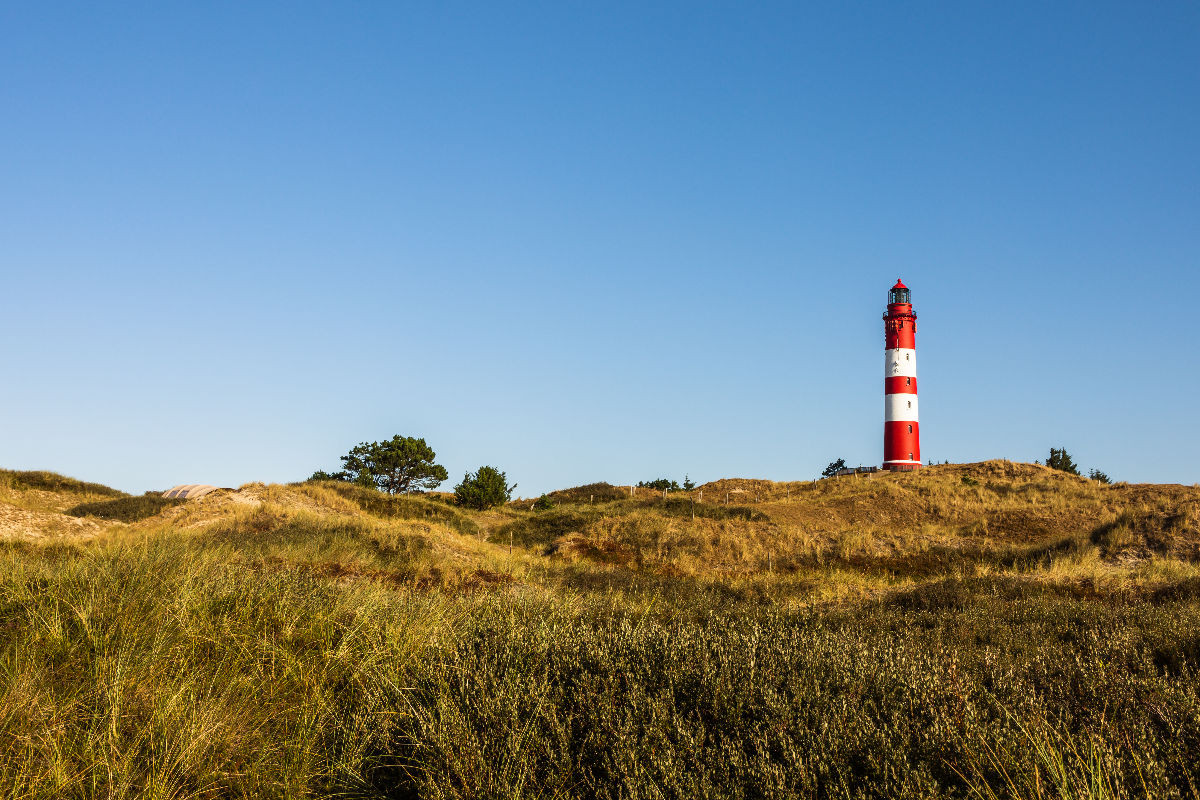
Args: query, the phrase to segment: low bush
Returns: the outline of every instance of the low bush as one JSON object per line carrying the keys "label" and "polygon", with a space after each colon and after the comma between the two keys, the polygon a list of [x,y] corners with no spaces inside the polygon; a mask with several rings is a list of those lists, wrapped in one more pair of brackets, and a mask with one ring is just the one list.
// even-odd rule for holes
{"label": "low bush", "polygon": [[69,509],[64,513],[77,517],[95,517],[101,519],[114,520],[131,523],[157,515],[164,510],[188,502],[184,499],[176,498],[166,498],[156,492],[150,492],[140,496],[121,497],[116,499],[79,504]]}
{"label": "low bush", "polygon": [[516,486],[508,484],[506,474],[491,466],[482,466],[474,473],[466,473],[461,483],[454,488],[455,502],[462,507],[478,510],[486,510],[503,504],[509,501]]}
{"label": "low bush", "polygon": [[597,503],[623,500],[629,497],[629,491],[605,482],[601,482],[550,492],[547,496],[557,503]]}

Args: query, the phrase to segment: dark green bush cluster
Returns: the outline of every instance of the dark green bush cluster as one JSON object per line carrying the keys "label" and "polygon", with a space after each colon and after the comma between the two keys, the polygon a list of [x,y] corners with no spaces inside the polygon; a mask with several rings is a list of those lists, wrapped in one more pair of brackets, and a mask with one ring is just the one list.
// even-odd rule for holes
{"label": "dark green bush cluster", "polygon": [[166,509],[187,502],[184,498],[166,498],[156,492],[148,492],[141,496],[123,497],[111,500],[79,504],[64,512],[69,515],[79,517],[90,516],[103,519],[114,520],[130,523],[154,516]]}
{"label": "dark green bush cluster", "polygon": [[485,510],[508,502],[516,485],[508,485],[505,473],[491,466],[482,466],[474,473],[466,473],[462,482],[456,486],[454,491],[456,503],[461,506],[477,510]]}
{"label": "dark green bush cluster", "polygon": [[690,491],[695,488],[696,484],[686,474],[682,484],[673,479],[661,478],[648,481],[639,481],[636,487],[652,489],[660,492],[665,491],[675,492],[682,491]]}

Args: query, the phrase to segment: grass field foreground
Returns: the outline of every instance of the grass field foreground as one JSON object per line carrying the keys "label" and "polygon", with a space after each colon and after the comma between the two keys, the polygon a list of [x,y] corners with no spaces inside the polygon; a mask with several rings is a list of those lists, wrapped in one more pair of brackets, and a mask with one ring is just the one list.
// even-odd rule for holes
{"label": "grass field foreground", "polygon": [[[694,520],[692,496],[575,498],[542,512],[520,506],[470,515],[432,497],[393,498],[337,484],[245,487],[230,495],[118,517],[83,517],[97,527],[84,537],[54,527],[0,544],[0,793],[12,797],[645,797],[1035,798],[1200,797],[1200,612],[1194,487],[1103,487],[1041,475],[1030,466],[991,463],[921,476],[759,487],[740,503],[702,503]],[[26,488],[8,476],[0,499],[44,516],[123,498],[86,487]]]}

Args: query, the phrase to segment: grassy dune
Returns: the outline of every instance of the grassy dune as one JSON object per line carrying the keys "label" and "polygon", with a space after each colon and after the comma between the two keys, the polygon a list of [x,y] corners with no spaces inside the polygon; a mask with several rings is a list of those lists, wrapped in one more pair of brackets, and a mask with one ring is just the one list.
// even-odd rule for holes
{"label": "grassy dune", "polygon": [[557,797],[1200,798],[1200,488],[1175,486],[1103,486],[1031,465],[989,462],[823,482],[722,481],[666,497],[596,485],[554,494],[551,510],[531,511],[529,500],[485,513],[465,513],[437,496],[393,498],[342,484],[260,485],[165,506],[57,476],[0,473],[0,511],[21,524],[0,546],[0,797]]}

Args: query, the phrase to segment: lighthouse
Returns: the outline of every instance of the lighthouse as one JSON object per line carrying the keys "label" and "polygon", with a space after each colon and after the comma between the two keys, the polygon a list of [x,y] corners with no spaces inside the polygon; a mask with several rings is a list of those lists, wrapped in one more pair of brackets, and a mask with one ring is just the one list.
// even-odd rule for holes
{"label": "lighthouse", "polygon": [[910,291],[899,279],[889,292],[887,311],[883,316],[885,332],[885,365],[884,454],[883,469],[893,471],[909,471],[921,468],[919,433],[915,341],[916,317],[912,309]]}

